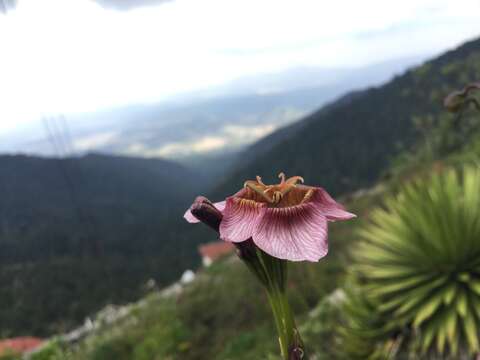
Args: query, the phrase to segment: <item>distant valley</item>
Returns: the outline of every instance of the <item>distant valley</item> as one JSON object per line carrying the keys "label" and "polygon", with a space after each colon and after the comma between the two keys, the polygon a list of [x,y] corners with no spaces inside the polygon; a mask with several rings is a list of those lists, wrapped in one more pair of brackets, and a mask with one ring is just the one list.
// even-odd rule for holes
{"label": "distant valley", "polygon": [[425,57],[417,57],[396,60],[357,69],[340,69],[298,68],[281,72],[238,79],[220,87],[206,91],[180,95],[165,102],[131,106],[92,113],[66,115],[58,130],[70,143],[70,152],[60,153],[49,138],[45,124],[40,121],[35,125],[0,137],[0,152],[38,154],[51,156],[78,155],[93,151],[102,153],[142,157],[159,157],[177,160],[198,169],[206,168],[216,173],[226,170],[235,155],[244,148],[280,128],[296,121],[328,102],[351,90],[379,84],[404,71],[410,66],[418,63]]}

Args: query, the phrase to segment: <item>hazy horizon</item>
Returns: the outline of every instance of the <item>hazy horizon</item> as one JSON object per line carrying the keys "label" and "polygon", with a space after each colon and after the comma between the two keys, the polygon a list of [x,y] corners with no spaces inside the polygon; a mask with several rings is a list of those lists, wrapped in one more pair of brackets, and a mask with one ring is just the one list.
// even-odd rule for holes
{"label": "hazy horizon", "polygon": [[360,4],[341,1],[320,6],[317,2],[304,1],[300,3],[244,2],[208,0],[200,4],[191,0],[142,1],[137,8],[132,1],[115,2],[118,6],[111,7],[113,2],[77,0],[68,1],[48,0],[43,1],[23,0],[4,14],[0,13],[0,42],[4,51],[0,73],[0,97],[4,100],[0,109],[0,135],[24,126],[42,117],[66,113],[95,112],[104,109],[163,101],[185,94],[206,94],[237,79],[255,77],[301,67],[334,68],[356,68],[398,58],[428,54],[435,55],[452,48],[480,34],[475,12],[480,10],[480,4],[470,0],[463,0],[454,4],[448,1],[405,1],[394,4],[373,0]]}

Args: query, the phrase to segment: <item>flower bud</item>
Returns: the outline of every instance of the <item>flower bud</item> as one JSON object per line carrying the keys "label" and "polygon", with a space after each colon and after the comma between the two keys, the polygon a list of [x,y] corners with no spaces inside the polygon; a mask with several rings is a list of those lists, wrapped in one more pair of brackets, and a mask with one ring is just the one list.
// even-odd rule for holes
{"label": "flower bud", "polygon": [[221,212],[216,208],[212,202],[205,197],[201,196],[198,196],[190,207],[190,211],[193,216],[213,229],[218,232],[221,220],[223,216]]}

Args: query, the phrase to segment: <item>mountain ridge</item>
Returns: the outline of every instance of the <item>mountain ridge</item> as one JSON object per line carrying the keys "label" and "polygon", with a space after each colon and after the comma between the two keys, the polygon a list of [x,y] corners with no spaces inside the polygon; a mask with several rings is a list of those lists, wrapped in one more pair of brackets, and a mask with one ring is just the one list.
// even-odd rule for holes
{"label": "mountain ridge", "polygon": [[[480,77],[480,39],[476,39],[446,53],[400,75],[383,85],[347,95],[308,116],[293,126],[281,130],[258,142],[245,151],[243,162],[231,175],[226,176],[212,194],[216,198],[221,194],[233,193],[244,181],[260,175],[268,181],[275,181],[275,175],[282,171],[290,175],[302,175],[310,184],[320,184],[336,195],[371,185],[381,174],[393,157],[402,150],[412,146],[419,136],[413,122],[413,117],[437,116],[442,110],[441,103],[443,99],[452,89],[461,88],[468,80]],[[263,147],[268,150],[263,153],[254,150]],[[280,138],[278,142],[268,144],[276,137]]]}

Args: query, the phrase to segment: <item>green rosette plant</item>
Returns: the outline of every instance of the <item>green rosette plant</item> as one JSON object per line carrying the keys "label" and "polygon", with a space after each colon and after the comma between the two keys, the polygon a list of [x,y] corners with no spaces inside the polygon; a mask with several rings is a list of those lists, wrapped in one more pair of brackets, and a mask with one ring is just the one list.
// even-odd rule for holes
{"label": "green rosette plant", "polygon": [[379,208],[372,212],[370,223],[360,231],[361,243],[353,250],[352,285],[347,288],[348,297],[344,307],[348,323],[342,330],[345,349],[350,358],[373,359],[387,359],[403,353],[405,358],[438,359],[471,359],[480,353],[479,337],[480,333],[480,168],[467,166],[463,171],[449,170],[426,179],[417,180],[405,186],[398,195],[387,200],[384,208]]}

